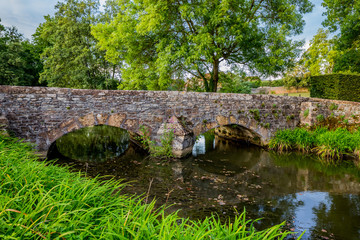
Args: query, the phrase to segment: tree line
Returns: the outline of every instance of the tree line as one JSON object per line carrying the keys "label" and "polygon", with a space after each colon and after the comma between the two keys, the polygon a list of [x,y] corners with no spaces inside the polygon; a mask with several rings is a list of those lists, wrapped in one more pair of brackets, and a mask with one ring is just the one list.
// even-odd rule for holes
{"label": "tree line", "polygon": [[[98,0],[65,0],[56,4],[54,16],[45,16],[45,22],[39,25],[32,37],[31,41],[24,38],[15,27],[5,27],[0,24],[0,84],[34,86],[38,85],[58,87],[101,89],[183,90],[189,79],[199,85],[191,90],[201,91],[233,91],[240,92],[251,85],[241,83],[247,75],[264,77],[285,75],[287,82],[295,81],[294,85],[300,85],[304,74],[320,74],[330,72],[347,71],[360,72],[358,45],[359,41],[360,2],[353,0],[328,0],[324,0],[326,19],[323,24],[329,30],[319,30],[312,40],[309,49],[302,54],[303,41],[294,41],[292,37],[302,32],[304,25],[303,15],[312,11],[313,5],[310,0],[278,0],[156,0],[107,0],[101,11]],[[329,32],[338,33],[328,41]]]}

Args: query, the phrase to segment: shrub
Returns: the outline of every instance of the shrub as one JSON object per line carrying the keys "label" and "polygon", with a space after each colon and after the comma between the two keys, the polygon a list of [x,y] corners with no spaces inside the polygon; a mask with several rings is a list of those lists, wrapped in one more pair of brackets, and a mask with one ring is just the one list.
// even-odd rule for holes
{"label": "shrub", "polygon": [[157,158],[171,158],[173,157],[172,148],[172,144],[174,137],[174,133],[173,129],[169,128],[165,125],[166,130],[160,138],[160,145],[150,139],[149,134],[149,130],[144,126],[140,126],[140,132],[142,132],[142,135],[138,137],[138,140],[142,143],[145,148],[149,150],[150,156]]}
{"label": "shrub", "polygon": [[329,75],[311,76],[310,80],[311,84],[310,89],[310,96],[313,97],[331,99],[341,100],[356,101],[360,101],[360,75],[356,74],[327,74]]}

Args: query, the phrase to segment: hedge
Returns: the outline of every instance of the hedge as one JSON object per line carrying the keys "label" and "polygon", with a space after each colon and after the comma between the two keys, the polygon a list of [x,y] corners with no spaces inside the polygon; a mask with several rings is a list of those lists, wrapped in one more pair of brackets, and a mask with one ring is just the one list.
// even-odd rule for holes
{"label": "hedge", "polygon": [[327,74],[329,75],[310,76],[310,97],[322,98],[329,99],[340,100],[355,101],[360,102],[360,75],[356,74]]}

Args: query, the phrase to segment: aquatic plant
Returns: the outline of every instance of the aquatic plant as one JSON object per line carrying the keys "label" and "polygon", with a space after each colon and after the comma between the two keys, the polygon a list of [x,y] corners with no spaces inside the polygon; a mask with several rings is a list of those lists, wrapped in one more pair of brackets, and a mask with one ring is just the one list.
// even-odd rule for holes
{"label": "aquatic plant", "polygon": [[176,131],[167,125],[164,126],[165,130],[161,136],[160,137],[160,144],[158,144],[154,141],[150,139],[149,129],[145,126],[140,126],[140,132],[143,134],[137,138],[142,144],[145,148],[149,150],[150,156],[157,158],[171,158],[174,156],[172,150],[172,144],[174,137],[174,131]]}
{"label": "aquatic plant", "polygon": [[320,156],[321,160],[326,162],[336,164],[342,159],[344,155],[350,155],[359,158],[360,140],[360,131],[358,130],[352,132],[344,128],[339,128],[332,130],[323,127],[319,127],[312,131],[304,128],[286,129],[277,131],[269,143],[269,148],[280,151],[297,150],[305,152],[313,152]]}
{"label": "aquatic plant", "polygon": [[160,239],[283,239],[291,233],[282,230],[283,223],[261,231],[257,231],[254,226],[254,221],[246,219],[245,213],[240,214],[230,223],[224,224],[215,216],[209,217],[202,221],[197,221],[181,218],[176,213],[166,214],[164,207],[156,209],[153,202],[145,205],[140,197],[124,195],[120,194],[124,184],[118,181],[84,177],[81,173],[70,172],[67,168],[56,166],[48,162],[40,162],[30,146],[16,139],[0,136],[0,180],[1,184],[0,199],[0,239],[7,239]]}

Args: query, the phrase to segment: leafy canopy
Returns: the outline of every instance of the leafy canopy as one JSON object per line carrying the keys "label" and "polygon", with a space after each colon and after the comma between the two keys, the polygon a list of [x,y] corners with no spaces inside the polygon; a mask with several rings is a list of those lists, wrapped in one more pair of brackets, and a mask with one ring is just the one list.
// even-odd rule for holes
{"label": "leafy canopy", "polygon": [[[302,15],[311,11],[313,7],[309,0],[193,0],[189,1],[175,0],[121,0],[114,2],[118,4],[117,12],[109,23],[101,23],[92,27],[92,32],[102,50],[106,50],[106,58],[113,63],[124,62],[122,73],[123,81],[121,87],[127,89],[167,89],[173,80],[188,77],[194,77],[204,80],[205,91],[216,91],[218,86],[220,65],[226,65],[230,67],[245,66],[250,70],[265,75],[276,75],[282,73],[292,62],[299,52],[302,42],[293,41],[288,37],[301,33],[304,25]],[[210,79],[204,76],[210,73]]]}
{"label": "leafy canopy", "polygon": [[39,80],[39,73],[42,69],[42,65],[39,56],[39,50],[37,46],[24,39],[22,35],[18,31],[15,27],[5,27],[0,24],[0,85],[23,85],[28,86],[39,85],[38,78]]}
{"label": "leafy canopy", "polygon": [[49,86],[79,88],[116,88],[117,83],[114,78],[115,65],[108,63],[104,57],[104,52],[99,50],[96,46],[96,41],[90,32],[90,26],[97,22],[99,4],[97,0],[68,0],[58,3],[55,7],[56,11],[55,16],[45,16],[45,22],[38,27],[37,31],[34,35],[35,41],[46,48],[42,54],[42,58],[44,62],[44,70],[40,76],[40,81],[47,81]]}
{"label": "leafy canopy", "polygon": [[338,33],[334,39],[335,43],[335,48],[340,53],[336,56],[334,68],[334,72],[347,71],[356,72],[360,73],[360,49],[359,51],[360,43],[360,1],[356,0],[324,0],[322,4],[326,10],[325,14],[326,19],[323,23],[324,26],[329,28],[331,32]]}
{"label": "leafy canopy", "polygon": [[296,63],[295,67],[287,72],[284,78],[284,82],[287,87],[305,87],[309,86],[310,76],[332,73],[335,61],[338,54],[334,47],[334,40],[329,38],[329,30],[325,30],[320,28],[317,33],[310,41],[309,48],[303,53],[301,57]]}

